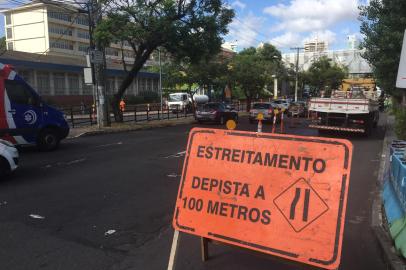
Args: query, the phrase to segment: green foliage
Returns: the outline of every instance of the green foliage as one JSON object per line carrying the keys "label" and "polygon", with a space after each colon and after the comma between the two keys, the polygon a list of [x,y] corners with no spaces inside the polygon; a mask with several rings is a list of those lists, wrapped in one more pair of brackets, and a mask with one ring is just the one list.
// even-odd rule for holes
{"label": "green foliage", "polygon": [[395,125],[395,130],[396,134],[399,139],[406,140],[406,108],[403,108],[399,106],[398,108],[394,109],[394,113],[396,118]]}
{"label": "green foliage", "polygon": [[400,91],[397,91],[395,86],[402,45],[403,36],[406,25],[406,1],[402,0],[371,0],[369,6],[360,6],[361,33],[366,36],[360,46],[366,49],[364,56],[373,67],[375,77],[379,85],[386,91],[393,95],[400,96]]}
{"label": "green foliage", "polygon": [[180,0],[145,1],[140,0],[103,1],[105,12],[102,22],[97,27],[94,35],[98,43],[107,46],[112,42],[126,42],[134,49],[135,59],[127,78],[122,83],[116,96],[120,98],[149,57],[158,47],[162,48],[174,58],[183,60],[187,57],[193,64],[199,62],[204,55],[215,55],[219,52],[222,42],[222,36],[228,33],[228,25],[234,16],[234,10],[227,8],[223,0],[196,0],[192,1]]}
{"label": "green foliage", "polygon": [[327,57],[324,56],[317,60],[318,61],[313,62],[308,71],[304,72],[300,76],[304,83],[310,86],[313,94],[317,95],[320,90],[324,90],[329,92],[333,89],[338,89],[341,84],[343,79],[347,76],[348,71],[347,68],[340,66],[333,62]]}
{"label": "green foliage", "polygon": [[279,78],[281,78],[281,74],[285,74],[285,68],[280,62],[281,54],[275,47],[269,44],[264,44],[263,47],[256,49],[251,47],[242,51],[233,59],[229,65],[230,69],[230,81],[234,83],[237,88],[241,90],[247,100],[248,101],[254,98],[266,97],[270,95],[265,90],[266,86],[273,83],[273,75],[275,75]]}
{"label": "green foliage", "polygon": [[5,52],[7,50],[6,43],[6,37],[4,36],[0,38],[0,52],[1,54]]}

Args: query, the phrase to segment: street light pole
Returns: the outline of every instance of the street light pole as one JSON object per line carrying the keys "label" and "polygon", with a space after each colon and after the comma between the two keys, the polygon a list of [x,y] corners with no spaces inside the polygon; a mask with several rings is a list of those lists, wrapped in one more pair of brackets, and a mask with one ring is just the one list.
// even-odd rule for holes
{"label": "street light pole", "polygon": [[299,63],[299,54],[300,50],[304,49],[305,48],[297,47],[293,47],[295,48],[291,48],[291,50],[296,50],[297,52],[296,60],[296,64],[295,73],[296,73],[295,80],[295,102],[297,101],[298,97],[298,79]]}
{"label": "street light pole", "polygon": [[159,85],[160,93],[161,111],[163,114],[163,100],[162,83],[162,70],[161,55],[161,51],[162,50],[158,49],[159,66]]}

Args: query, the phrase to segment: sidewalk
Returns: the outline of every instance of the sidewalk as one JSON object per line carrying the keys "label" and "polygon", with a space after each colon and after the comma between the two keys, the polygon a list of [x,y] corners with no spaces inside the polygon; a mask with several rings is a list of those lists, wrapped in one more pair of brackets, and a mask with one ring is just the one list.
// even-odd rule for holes
{"label": "sidewalk", "polygon": [[177,119],[177,118],[172,119],[147,121],[143,122],[131,123],[112,123],[110,127],[105,127],[99,129],[97,125],[89,126],[85,127],[71,128],[68,138],[75,138],[83,136],[88,136],[101,134],[105,134],[125,132],[147,129],[151,128],[166,127],[187,124],[191,124],[196,122],[193,116],[189,116],[191,117]]}
{"label": "sidewalk", "polygon": [[387,265],[387,269],[398,270],[402,270],[406,269],[404,259],[400,257],[394,246],[394,243],[390,235],[389,228],[385,216],[382,195],[385,177],[388,175],[390,163],[389,161],[390,155],[390,146],[393,140],[396,140],[396,136],[394,130],[394,126],[395,120],[394,116],[388,115],[386,117],[386,130],[383,145],[377,184],[377,190],[372,208],[372,216],[371,225],[381,249]]}

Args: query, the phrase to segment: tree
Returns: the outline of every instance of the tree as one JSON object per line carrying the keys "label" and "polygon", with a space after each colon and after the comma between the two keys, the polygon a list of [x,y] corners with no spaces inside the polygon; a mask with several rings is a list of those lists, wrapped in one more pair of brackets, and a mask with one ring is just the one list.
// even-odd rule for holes
{"label": "tree", "polygon": [[0,38],[0,55],[2,55],[7,51],[6,40],[5,36],[4,36]]}
{"label": "tree", "polygon": [[122,117],[119,112],[118,105],[119,101],[153,51],[159,48],[163,48],[176,59],[182,59],[186,57],[193,63],[199,62],[202,55],[214,55],[219,52],[222,42],[222,36],[228,32],[228,26],[234,15],[234,11],[226,7],[223,0],[158,0],[154,1],[138,0],[104,0],[105,11],[102,22],[96,27],[95,38],[106,46],[113,42],[126,42],[132,47],[136,60],[131,64],[126,76],[113,97],[112,106],[116,121],[121,121]]}
{"label": "tree", "polygon": [[265,86],[266,80],[266,75],[265,77],[263,62],[260,61],[260,58],[256,52],[255,48],[249,48],[242,51],[235,57],[230,65],[231,71],[232,80],[240,87],[244,94],[246,98],[247,106],[247,111],[251,110],[250,109],[252,100],[256,97],[262,94]]}
{"label": "tree", "polygon": [[264,44],[263,46],[257,49],[251,47],[242,51],[231,61],[230,66],[231,78],[234,83],[244,94],[247,104],[247,110],[250,110],[251,103],[254,98],[265,96],[265,87],[273,83],[273,79],[272,75],[276,75],[279,76],[284,73],[284,68],[281,64],[281,54],[275,47],[270,44]]}
{"label": "tree", "polygon": [[195,92],[193,88],[197,87],[207,89],[211,87],[220,88],[224,89],[227,83],[227,62],[217,57],[209,57],[207,58],[203,58],[200,62],[194,63],[186,60],[179,62],[174,62],[165,67],[165,74],[164,83],[166,87],[173,88],[181,86],[190,94],[192,99]]}
{"label": "tree", "polygon": [[375,77],[380,86],[386,91],[394,95],[400,95],[400,91],[397,91],[395,86],[402,45],[403,36],[406,25],[406,2],[402,0],[371,0],[369,5],[360,7],[361,32],[365,37],[360,46],[366,49],[363,57],[372,65]]}
{"label": "tree", "polygon": [[318,95],[318,91],[324,89],[328,92],[334,89],[338,89],[341,84],[343,79],[346,77],[348,72],[346,67],[342,67],[332,62],[333,61],[325,56],[323,56],[317,60],[318,61],[313,62],[308,71],[303,73],[303,78],[304,82],[310,86],[313,93]]}

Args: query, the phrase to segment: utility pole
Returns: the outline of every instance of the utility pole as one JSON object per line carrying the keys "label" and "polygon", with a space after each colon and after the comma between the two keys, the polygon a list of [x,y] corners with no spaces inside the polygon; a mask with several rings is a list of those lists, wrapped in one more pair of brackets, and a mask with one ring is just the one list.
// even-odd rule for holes
{"label": "utility pole", "polygon": [[[104,49],[101,43],[93,41],[93,36],[90,37],[91,43],[91,55],[94,78],[95,79],[94,86],[94,93],[96,102],[97,116],[97,121],[99,128],[104,127],[109,125],[107,105],[108,103],[105,92],[105,84],[104,80],[105,74],[105,60]],[[89,24],[96,26],[99,24],[102,18],[102,11],[101,4],[100,0],[90,0],[89,16],[90,18]]]}
{"label": "utility pole", "polygon": [[289,48],[292,50],[296,50],[297,52],[296,60],[295,77],[295,102],[297,101],[298,97],[298,79],[299,63],[299,52],[305,48],[301,47],[295,47],[293,48]]}

